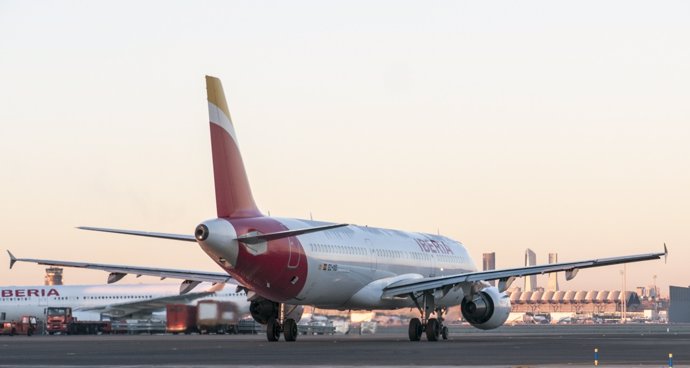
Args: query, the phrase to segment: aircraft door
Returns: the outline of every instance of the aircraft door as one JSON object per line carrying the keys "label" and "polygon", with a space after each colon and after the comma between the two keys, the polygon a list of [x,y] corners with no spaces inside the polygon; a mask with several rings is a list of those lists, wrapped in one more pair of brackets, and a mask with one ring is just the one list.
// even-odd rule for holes
{"label": "aircraft door", "polygon": [[292,237],[288,237],[289,254],[288,263],[288,268],[293,269],[298,267],[301,259],[301,253],[298,246]]}
{"label": "aircraft door", "polygon": [[372,272],[376,273],[377,265],[377,256],[375,251],[374,246],[371,240],[367,238],[366,240],[365,238],[365,247],[370,257],[370,265]]}
{"label": "aircraft door", "polygon": [[429,277],[435,277],[439,275],[438,269],[437,268],[437,264],[436,255],[432,253],[429,254],[430,258],[429,263],[430,261]]}

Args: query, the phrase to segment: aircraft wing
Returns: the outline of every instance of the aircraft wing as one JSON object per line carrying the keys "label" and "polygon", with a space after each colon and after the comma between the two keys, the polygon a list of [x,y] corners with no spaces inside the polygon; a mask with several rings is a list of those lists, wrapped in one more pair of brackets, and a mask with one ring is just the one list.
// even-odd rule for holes
{"label": "aircraft wing", "polygon": [[482,271],[452,275],[411,280],[404,280],[390,285],[384,288],[383,298],[401,297],[420,292],[439,290],[447,291],[454,287],[458,287],[462,284],[480,281],[499,280],[499,288],[501,292],[507,289],[515,278],[520,277],[554,272],[565,271],[567,280],[573,279],[580,269],[659,259],[663,256],[667,256],[668,252],[664,243],[664,252],[596,259],[573,262],[549,264],[507,269]]}
{"label": "aircraft wing", "polygon": [[113,304],[105,306],[89,307],[84,307],[76,308],[75,311],[97,311],[106,316],[119,318],[138,313],[149,313],[165,309],[167,304],[187,304],[199,298],[206,297],[214,294],[214,291],[204,291],[200,292],[189,293],[181,295],[169,296],[145,300]]}
{"label": "aircraft wing", "polygon": [[90,269],[94,269],[109,272],[108,283],[113,283],[118,281],[128,274],[134,274],[138,277],[143,275],[159,277],[162,279],[169,278],[185,280],[181,286],[180,293],[183,294],[189,291],[201,282],[226,283],[233,281],[232,277],[226,273],[184,270],[160,268],[120,265],[93,263],[41,259],[21,258],[17,258],[8,250],[10,258],[10,269],[17,262],[23,262],[34,263],[42,265],[66,267]]}

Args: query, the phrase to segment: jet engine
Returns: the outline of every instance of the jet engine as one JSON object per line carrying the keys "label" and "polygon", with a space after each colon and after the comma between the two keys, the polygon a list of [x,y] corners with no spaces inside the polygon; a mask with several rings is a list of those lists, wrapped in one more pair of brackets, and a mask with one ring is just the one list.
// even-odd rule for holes
{"label": "jet engine", "polygon": [[502,293],[495,287],[488,287],[475,294],[471,297],[465,297],[462,302],[461,307],[461,311],[464,319],[474,327],[479,329],[486,330],[497,328],[504,324],[508,317],[511,309],[509,297]]}
{"label": "jet engine", "polygon": [[[249,310],[253,319],[260,324],[267,324],[270,318],[278,318],[280,311],[280,304],[266,299],[261,298],[251,302]],[[304,310],[304,307],[300,305],[291,305],[285,304],[284,306],[285,318],[291,318],[298,322],[300,321]]]}
{"label": "jet engine", "polygon": [[264,325],[267,324],[270,318],[277,318],[279,313],[279,304],[275,302],[265,299],[261,298],[256,300],[251,301],[249,310],[253,319],[257,322]]}

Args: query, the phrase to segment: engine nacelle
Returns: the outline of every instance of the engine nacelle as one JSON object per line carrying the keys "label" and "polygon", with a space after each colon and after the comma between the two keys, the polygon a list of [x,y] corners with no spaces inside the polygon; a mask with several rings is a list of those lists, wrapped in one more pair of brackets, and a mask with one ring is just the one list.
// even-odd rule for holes
{"label": "engine nacelle", "polygon": [[[266,299],[261,298],[251,302],[249,310],[253,319],[260,324],[267,324],[270,318],[278,318],[280,311],[280,304]],[[298,322],[300,321],[304,310],[304,307],[300,305],[289,305],[284,305],[285,318],[291,318]]]}
{"label": "engine nacelle", "polygon": [[461,310],[464,319],[474,327],[484,330],[494,329],[503,325],[508,318],[511,308],[509,297],[503,293],[500,293],[496,287],[489,287],[483,289],[471,298],[467,297],[462,301]]}
{"label": "engine nacelle", "polygon": [[253,319],[257,322],[264,325],[267,324],[270,318],[277,318],[279,313],[280,308],[278,303],[265,299],[261,298],[256,300],[251,301],[249,310]]}

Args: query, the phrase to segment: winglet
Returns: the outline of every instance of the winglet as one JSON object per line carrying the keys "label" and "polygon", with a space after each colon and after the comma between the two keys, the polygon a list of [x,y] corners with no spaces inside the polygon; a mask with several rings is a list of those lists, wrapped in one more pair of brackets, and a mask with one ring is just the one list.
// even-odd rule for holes
{"label": "winglet", "polygon": [[8,249],[7,251],[10,257],[10,264],[9,268],[12,269],[13,265],[16,263],[17,259]]}
{"label": "winglet", "polygon": [[664,260],[666,264],[667,262],[668,251],[667,248],[666,243],[664,243]]}

